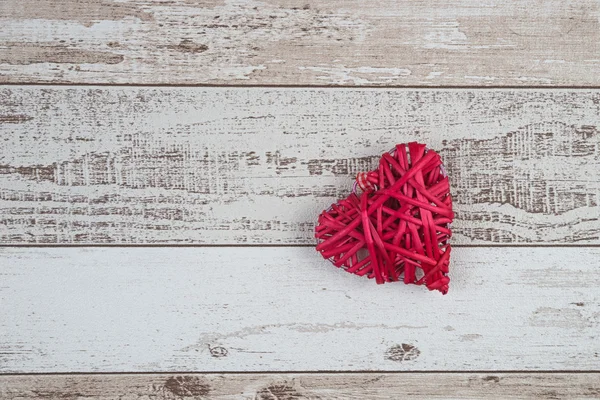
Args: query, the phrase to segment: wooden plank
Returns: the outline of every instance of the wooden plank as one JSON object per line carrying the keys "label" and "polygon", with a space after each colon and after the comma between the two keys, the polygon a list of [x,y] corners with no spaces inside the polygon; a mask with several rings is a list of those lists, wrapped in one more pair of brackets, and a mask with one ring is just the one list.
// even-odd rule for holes
{"label": "wooden plank", "polygon": [[598,292],[600,248],[458,248],[453,253],[450,293],[446,296],[402,283],[379,285],[337,269],[308,247],[238,248],[122,248],[104,248],[1,248],[0,321],[0,373],[42,372],[281,371],[335,370],[354,371],[377,370],[419,371],[542,370],[598,370],[600,363],[600,296]]}
{"label": "wooden plank", "polygon": [[281,243],[312,244],[314,223],[320,211],[348,193],[356,172],[374,167],[379,156],[399,142],[419,140],[440,151],[450,174],[456,212],[454,244],[489,243],[600,243],[600,90],[449,90],[146,88],[25,87],[0,88],[0,242],[5,243]]}
{"label": "wooden plank", "polygon": [[0,376],[0,396],[7,400],[25,400],[76,399],[97,400],[121,399],[125,400],[148,399],[166,400],[184,398],[223,400],[243,399],[264,400],[351,399],[483,399],[597,399],[600,395],[600,374],[595,373],[358,373],[328,374],[324,373],[282,374],[197,374],[173,375],[167,374],[75,375],[32,375]]}
{"label": "wooden plank", "polygon": [[600,85],[600,15],[598,1],[522,0],[518,2],[454,0],[444,1],[378,0],[374,1],[306,0],[301,2],[289,0],[222,0],[151,2],[140,0],[4,0],[0,5],[0,82],[218,84],[371,85],[561,86]]}

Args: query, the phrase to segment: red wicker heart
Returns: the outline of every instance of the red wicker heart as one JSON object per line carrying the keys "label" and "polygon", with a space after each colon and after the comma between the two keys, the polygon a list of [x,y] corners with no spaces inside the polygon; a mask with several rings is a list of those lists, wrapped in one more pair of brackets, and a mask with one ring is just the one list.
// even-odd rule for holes
{"label": "red wicker heart", "polygon": [[378,169],[367,173],[359,173],[357,183],[363,191],[360,195],[353,193],[321,213],[316,227],[317,249],[326,259],[330,259],[335,265],[360,276],[366,275],[380,283],[399,280],[401,276],[406,284],[425,284],[429,290],[438,290],[445,294],[448,290],[449,279],[448,274],[451,247],[449,241],[451,234],[450,225],[454,217],[448,180],[439,155],[422,144],[414,143],[400,144],[392,151],[382,155]]}

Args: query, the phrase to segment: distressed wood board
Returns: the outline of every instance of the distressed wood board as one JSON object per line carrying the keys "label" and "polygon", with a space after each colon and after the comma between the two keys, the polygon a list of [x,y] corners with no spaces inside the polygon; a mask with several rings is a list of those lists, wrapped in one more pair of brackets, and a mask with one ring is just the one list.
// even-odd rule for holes
{"label": "distressed wood board", "polygon": [[0,3],[0,82],[11,83],[52,82],[60,83],[213,84],[376,85],[487,86],[598,86],[600,82],[600,15],[598,2],[593,0],[567,2],[560,0],[479,1],[461,0],[439,1],[382,0],[370,1],[312,0],[297,1],[289,0],[208,0],[202,1],[176,0],[167,2],[134,0],[5,0]]}
{"label": "distressed wood board", "polygon": [[330,374],[320,373],[264,374],[188,374],[183,375],[155,374],[85,375],[0,376],[0,396],[6,400],[48,400],[52,399],[89,400],[139,400],[144,399],[171,400],[184,398],[195,399],[234,400],[244,399],[251,400],[400,399],[558,399],[597,399],[600,395],[600,373],[594,373],[419,373],[348,373]]}
{"label": "distressed wood board", "polygon": [[600,90],[426,90],[376,89],[159,88],[37,87],[1,87],[0,97],[0,242],[4,244],[34,243],[253,244],[313,244],[313,226],[320,211],[349,193],[355,173],[375,167],[379,156],[400,142],[417,140],[426,143],[441,153],[450,176],[457,218],[454,224],[454,244],[505,244],[528,243],[598,244],[600,235]]}
{"label": "distressed wood board", "polygon": [[0,248],[0,373],[222,371],[471,371],[600,370],[600,294],[598,290],[600,248],[461,248],[453,250],[450,291],[446,296],[416,286],[399,283],[379,285],[337,269],[308,247],[243,248],[203,247],[182,248]]}

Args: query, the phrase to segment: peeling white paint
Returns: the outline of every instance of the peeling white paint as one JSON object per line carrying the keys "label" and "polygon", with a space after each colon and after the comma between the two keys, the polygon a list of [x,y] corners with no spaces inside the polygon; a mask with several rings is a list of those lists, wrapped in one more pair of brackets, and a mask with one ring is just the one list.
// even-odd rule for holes
{"label": "peeling white paint", "polygon": [[[600,79],[600,62],[587,43],[600,42],[600,24],[593,17],[597,12],[596,0],[584,0],[576,5],[562,1],[523,3],[518,7],[496,2],[473,3],[461,0],[446,4],[405,2],[400,6],[391,0],[359,4],[315,0],[306,5],[282,0],[260,1],[215,0],[199,2],[180,0],[169,2],[118,2],[113,16],[109,2],[57,0],[58,9],[77,9],[77,15],[50,15],[46,18],[19,7],[18,0],[7,0],[8,16],[2,22],[0,53],[0,82],[21,82],[179,84],[224,83],[334,85],[472,85],[476,77],[494,76],[494,85],[530,86],[534,85],[597,86]],[[106,52],[106,59],[99,57],[89,64],[76,55],[86,51]],[[54,49],[53,55],[60,54],[60,59],[48,56],[48,49]],[[443,76],[430,75],[432,71],[445,71]],[[402,69],[410,72],[395,73],[392,69]],[[44,0],[45,7],[53,7],[48,0]],[[33,54],[29,62],[22,57]]]}
{"label": "peeling white paint", "polygon": [[464,77],[465,79],[474,80],[482,80],[493,81],[497,79],[496,77],[490,76],[473,76],[465,75]]}
{"label": "peeling white paint", "polygon": [[[460,216],[455,222],[454,243],[525,243],[530,242],[597,243],[598,233],[600,182],[598,178],[600,107],[597,90],[459,90],[259,88],[20,87],[0,88],[0,116],[21,115],[17,123],[0,122],[0,210],[0,239],[13,243],[48,241],[63,243],[89,243],[98,240],[121,243],[313,243],[315,216],[336,199],[347,195],[356,172],[371,168],[376,156],[402,141],[419,140],[442,152],[451,175],[455,208]],[[489,162],[489,152],[502,153],[494,164]]]}
{"label": "peeling white paint", "polygon": [[389,68],[367,67],[361,67],[349,68],[342,65],[332,67],[299,67],[300,70],[308,70],[325,74],[323,75],[318,75],[317,79],[330,81],[335,84],[346,84],[350,83],[358,85],[388,83],[393,83],[411,75],[411,70],[404,68]]}
{"label": "peeling white paint", "polygon": [[[379,285],[335,268],[312,248],[285,247],[273,248],[110,248],[0,248],[2,270],[0,325],[3,355],[0,372],[76,372],[221,371],[366,370],[422,371],[441,370],[464,371],[489,369],[491,356],[496,370],[584,370],[597,368],[600,343],[591,339],[600,329],[597,295],[591,287],[581,291],[554,285],[537,286],[529,280],[515,277],[536,275],[542,271],[558,269],[581,284],[600,281],[600,272],[595,261],[600,257],[600,248],[457,248],[452,251],[450,293],[446,296],[399,282]],[[419,356],[400,362],[384,357],[405,342],[417,350]],[[398,315],[398,303],[408,310],[428,310]],[[562,276],[549,274],[548,279],[562,281]],[[449,324],[454,330],[442,329]]]}
{"label": "peeling white paint", "polygon": [[443,72],[433,71],[429,73],[429,75],[425,78],[428,79],[434,79],[438,77],[443,75],[445,73]]}

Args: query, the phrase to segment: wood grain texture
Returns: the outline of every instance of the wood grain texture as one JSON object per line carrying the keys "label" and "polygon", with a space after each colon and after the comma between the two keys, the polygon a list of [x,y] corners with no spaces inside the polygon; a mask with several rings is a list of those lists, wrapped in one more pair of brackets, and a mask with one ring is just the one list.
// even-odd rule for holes
{"label": "wood grain texture", "polygon": [[555,86],[560,85],[600,85],[600,40],[599,3],[594,0],[565,1],[557,0],[480,1],[460,0],[440,1],[382,0],[368,1],[316,0],[246,0],[162,1],[124,0],[5,0],[0,3],[0,82],[220,84],[367,85]]}
{"label": "wood grain texture", "polygon": [[174,375],[164,374],[124,375],[84,375],[0,376],[0,397],[6,400],[47,400],[58,399],[81,400],[140,400],[153,399],[160,400],[193,399],[232,400],[278,400],[391,399],[523,399],[597,399],[600,395],[600,374],[596,373],[434,373],[352,373],[330,374],[323,373],[301,374],[198,374]]}
{"label": "wood grain texture", "polygon": [[487,243],[600,243],[600,90],[458,90],[145,88],[12,87],[0,89],[0,241],[5,244],[26,243],[282,243],[311,244],[317,213],[348,193],[356,173],[373,167],[381,154],[400,142],[418,140],[441,152],[450,176],[455,205],[454,244]]}
{"label": "wood grain texture", "polygon": [[337,269],[308,247],[251,248],[0,248],[1,281],[0,288],[0,373],[47,372],[275,371],[364,370],[432,371],[598,370],[600,365],[600,293],[596,290],[600,275],[598,267],[600,248],[458,248],[452,254],[450,293],[445,296],[402,283],[379,285]]}

